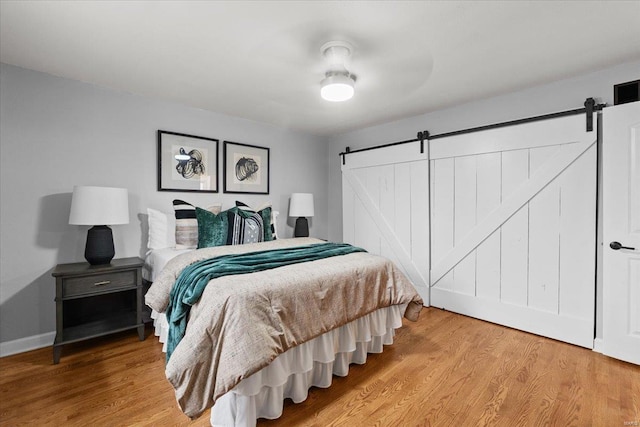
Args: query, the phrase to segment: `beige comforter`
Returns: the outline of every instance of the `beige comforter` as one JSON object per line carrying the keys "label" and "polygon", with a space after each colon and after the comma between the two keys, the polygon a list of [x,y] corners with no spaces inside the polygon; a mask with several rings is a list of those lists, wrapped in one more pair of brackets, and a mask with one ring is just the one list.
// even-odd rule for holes
{"label": "beige comforter", "polygon": [[[192,418],[198,416],[213,404],[216,399],[230,390],[240,381],[261,369],[286,350],[378,309],[396,304],[409,303],[404,317],[416,321],[423,302],[410,282],[388,259],[366,253],[355,253],[260,272],[235,276],[227,276],[212,280],[205,290],[200,301],[192,307],[185,335],[174,351],[166,367],[166,376],[175,389],[177,401],[185,414]],[[298,238],[253,244],[202,249],[179,256],[171,260],[151,287],[145,298],[147,305],[162,313],[168,306],[170,289],[183,268],[199,260],[230,253],[243,253],[323,242],[312,238]]]}

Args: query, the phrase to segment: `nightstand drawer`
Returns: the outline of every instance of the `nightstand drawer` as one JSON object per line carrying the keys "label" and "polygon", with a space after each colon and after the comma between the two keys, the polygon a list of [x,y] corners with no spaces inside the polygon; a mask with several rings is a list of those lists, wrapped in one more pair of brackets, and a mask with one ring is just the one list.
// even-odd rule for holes
{"label": "nightstand drawer", "polygon": [[63,283],[63,297],[68,297],[108,292],[109,291],[124,288],[136,287],[136,273],[133,269],[132,271],[115,272],[111,273],[81,277],[76,277],[66,278]]}

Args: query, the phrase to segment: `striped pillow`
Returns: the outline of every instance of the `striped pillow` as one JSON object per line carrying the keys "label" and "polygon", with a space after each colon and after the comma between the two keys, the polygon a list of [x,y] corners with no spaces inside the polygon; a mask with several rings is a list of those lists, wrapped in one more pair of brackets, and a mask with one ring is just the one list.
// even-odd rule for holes
{"label": "striped pillow", "polygon": [[257,209],[255,209],[240,201],[236,201],[235,203],[238,208],[244,211],[253,212],[258,214],[262,217],[264,226],[264,241],[277,240],[276,221],[277,216],[278,212],[273,210],[270,203],[266,203],[261,206]]}
{"label": "striped pillow", "polygon": [[[198,245],[198,225],[195,208],[196,207],[182,200],[177,199],[173,200],[173,204],[176,221],[175,235],[176,237],[176,249],[195,249]],[[222,204],[217,204],[207,208],[207,210],[215,214],[220,214]]]}
{"label": "striped pillow", "polygon": [[258,213],[245,210],[241,210],[237,208],[233,208],[228,211],[228,224],[227,245],[235,245],[260,242],[264,241],[265,230],[262,216]]}

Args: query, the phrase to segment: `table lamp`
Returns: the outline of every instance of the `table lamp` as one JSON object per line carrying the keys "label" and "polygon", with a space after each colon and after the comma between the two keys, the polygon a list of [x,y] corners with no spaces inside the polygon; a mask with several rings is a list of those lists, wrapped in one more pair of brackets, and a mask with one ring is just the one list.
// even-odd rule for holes
{"label": "table lamp", "polygon": [[106,187],[84,186],[74,186],[69,220],[69,224],[78,225],[89,225],[93,226],[88,230],[85,251],[85,258],[92,265],[109,264],[115,254],[112,231],[109,225],[129,224],[128,195],[127,189]]}
{"label": "table lamp", "polygon": [[308,237],[309,235],[308,221],[306,217],[312,217],[314,214],[314,207],[313,194],[309,193],[293,193],[290,198],[289,215],[291,217],[298,217],[296,221],[294,232],[294,237]]}

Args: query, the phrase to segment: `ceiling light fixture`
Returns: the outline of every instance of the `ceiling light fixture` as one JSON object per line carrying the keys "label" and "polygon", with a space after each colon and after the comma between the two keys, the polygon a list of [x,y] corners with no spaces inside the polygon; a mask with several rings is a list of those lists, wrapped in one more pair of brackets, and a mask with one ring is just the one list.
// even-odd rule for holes
{"label": "ceiling light fixture", "polygon": [[321,48],[321,51],[328,63],[330,69],[325,73],[325,77],[321,83],[321,97],[326,100],[332,102],[340,102],[348,100],[354,96],[355,90],[355,77],[349,73],[345,64],[351,54],[352,50],[351,45],[346,42],[340,41],[332,41],[324,44]]}

